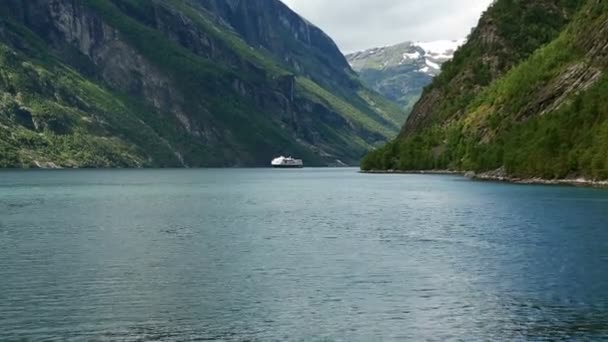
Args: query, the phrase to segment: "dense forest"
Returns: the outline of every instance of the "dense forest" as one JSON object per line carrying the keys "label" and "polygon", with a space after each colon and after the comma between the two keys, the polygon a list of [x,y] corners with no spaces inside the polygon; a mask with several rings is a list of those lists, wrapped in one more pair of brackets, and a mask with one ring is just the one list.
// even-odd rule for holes
{"label": "dense forest", "polygon": [[594,179],[608,179],[608,74],[608,3],[600,0],[563,1],[553,0],[532,1],[498,0],[483,16],[478,26],[472,33],[468,43],[457,52],[454,60],[444,65],[443,72],[425,92],[398,138],[384,147],[369,154],[362,162],[362,170],[419,170],[442,169],[479,172],[503,170],[506,175],[517,177],[540,177],[548,179],[579,177]]}

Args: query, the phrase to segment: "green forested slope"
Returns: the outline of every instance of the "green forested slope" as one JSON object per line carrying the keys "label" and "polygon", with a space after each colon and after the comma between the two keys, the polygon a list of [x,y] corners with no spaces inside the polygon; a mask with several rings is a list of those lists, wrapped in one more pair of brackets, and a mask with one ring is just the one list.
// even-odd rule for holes
{"label": "green forested slope", "polygon": [[[594,179],[607,179],[608,175],[608,82],[606,74],[608,63],[608,3],[600,0],[554,2],[565,13],[576,8],[572,15],[565,16],[567,23],[549,43],[532,49],[543,40],[535,40],[531,30],[518,36],[515,29],[510,34],[524,51],[533,51],[532,55],[508,70],[505,75],[487,79],[487,87],[481,81],[474,87],[463,86],[442,91],[447,99],[435,103],[418,113],[418,120],[410,119],[398,139],[365,157],[362,167],[367,170],[376,169],[447,169],[482,172],[500,169],[505,175],[519,177],[565,178],[582,176]],[[468,59],[455,59],[427,92],[431,92],[467,72],[464,65],[474,60]],[[518,21],[511,17],[522,13],[514,9],[525,7],[522,1],[499,0],[482,20],[477,30],[487,30],[483,23],[498,8],[508,9],[502,14],[505,21]],[[560,25],[550,25],[551,29],[545,30],[546,25],[541,19],[533,32],[551,32]],[[533,3],[546,5],[547,1],[531,1]],[[464,52],[473,47],[465,45]]]}
{"label": "green forested slope", "polygon": [[[238,29],[238,22],[228,23],[224,17],[233,14],[207,7],[208,3],[192,0],[55,0],[7,0],[0,3],[0,166],[135,167],[265,165],[276,154],[292,154],[303,158],[311,165],[356,163],[364,153],[397,133],[402,115],[397,108],[363,87],[330,39],[278,1],[247,2],[236,0],[229,9],[264,18],[262,11],[271,11],[286,18],[282,27],[264,26],[257,37],[271,42],[267,47],[250,44]],[[323,74],[312,73],[304,66],[324,63]],[[303,27],[312,33],[309,38],[296,35]],[[302,54],[307,47],[320,52]]]}

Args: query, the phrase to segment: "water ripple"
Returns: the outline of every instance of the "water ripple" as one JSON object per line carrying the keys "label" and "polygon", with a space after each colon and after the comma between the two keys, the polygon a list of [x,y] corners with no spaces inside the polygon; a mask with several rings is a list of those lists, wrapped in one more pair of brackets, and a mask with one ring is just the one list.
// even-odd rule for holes
{"label": "water ripple", "polygon": [[599,340],[608,338],[608,229],[608,192],[564,187],[533,187],[471,182],[455,176],[408,175],[388,177],[359,174],[353,169],[307,170],[283,173],[272,170],[181,170],[2,172],[0,188],[0,340],[83,341],[353,341],[448,340]]}

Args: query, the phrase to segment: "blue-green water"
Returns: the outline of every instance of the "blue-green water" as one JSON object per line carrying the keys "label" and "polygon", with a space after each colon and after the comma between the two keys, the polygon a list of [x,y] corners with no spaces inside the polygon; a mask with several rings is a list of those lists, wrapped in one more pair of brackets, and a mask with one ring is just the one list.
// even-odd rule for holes
{"label": "blue-green water", "polygon": [[473,182],[457,176],[395,175],[365,175],[349,169],[261,170],[165,170],[0,172],[0,340],[116,340],[321,341],[478,340],[518,339],[543,340],[608,338],[608,191],[562,187],[523,186]]}

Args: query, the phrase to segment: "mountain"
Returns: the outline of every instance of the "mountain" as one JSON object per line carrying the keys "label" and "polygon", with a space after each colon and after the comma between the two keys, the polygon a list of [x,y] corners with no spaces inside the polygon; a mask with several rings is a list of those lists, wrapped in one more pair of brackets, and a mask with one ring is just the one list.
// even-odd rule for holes
{"label": "mountain", "polygon": [[392,46],[371,49],[350,54],[346,56],[351,66],[360,76],[364,84],[397,103],[409,113],[414,104],[420,97],[425,86],[429,85],[434,77],[440,73],[441,65],[452,59],[456,49],[463,44],[464,40],[451,41],[446,39],[445,41],[421,42],[406,42]]}
{"label": "mountain", "polygon": [[453,61],[445,64],[442,72],[424,92],[398,138],[384,147],[368,155],[363,162],[363,169],[447,169],[490,173],[499,177],[559,179],[583,177],[596,180],[608,178],[608,32],[608,2],[601,0],[540,0],[532,1],[498,0],[484,15],[466,44],[456,52]]}
{"label": "mountain", "polygon": [[303,158],[310,165],[355,164],[366,152],[397,134],[405,116],[398,108],[364,86],[334,43],[325,33],[276,0],[3,0],[0,4],[0,167],[143,167],[264,166],[276,155],[287,154]]}

